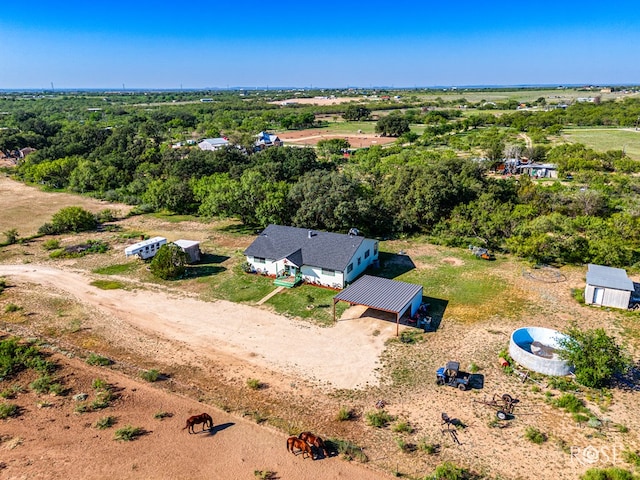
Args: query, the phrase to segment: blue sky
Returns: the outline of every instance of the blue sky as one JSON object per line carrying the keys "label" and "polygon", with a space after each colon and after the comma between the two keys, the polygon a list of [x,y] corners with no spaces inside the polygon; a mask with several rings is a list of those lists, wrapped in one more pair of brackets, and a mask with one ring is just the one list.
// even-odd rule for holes
{"label": "blue sky", "polygon": [[640,9],[637,2],[536,2],[500,1],[496,2],[440,1],[351,2],[331,0],[310,4],[299,2],[221,2],[196,0],[184,2],[117,0],[102,2],[70,0],[55,1],[5,0],[0,8],[0,88],[16,88],[66,88],[181,88],[294,86],[299,87],[481,85],[556,84],[640,84]]}

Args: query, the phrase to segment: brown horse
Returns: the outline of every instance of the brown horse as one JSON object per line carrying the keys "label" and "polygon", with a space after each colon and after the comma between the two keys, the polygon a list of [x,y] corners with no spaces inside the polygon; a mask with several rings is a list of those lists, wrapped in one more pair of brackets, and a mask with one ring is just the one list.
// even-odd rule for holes
{"label": "brown horse", "polygon": [[[301,452],[303,460],[305,458],[305,454],[310,457],[314,460],[313,453],[310,446],[304,441],[297,437],[293,436],[287,439],[287,450],[291,452],[295,455]],[[294,448],[299,450],[299,452],[295,452]]]}
{"label": "brown horse", "polygon": [[319,437],[310,432],[303,432],[299,434],[298,438],[304,441],[311,447],[316,447],[317,449],[322,451],[325,457],[328,457],[328,453],[324,442],[321,437]]}
{"label": "brown horse", "polygon": [[189,417],[186,422],[186,426],[182,429],[188,429],[189,433],[195,433],[194,428],[195,424],[203,424],[202,428],[203,432],[206,429],[207,425],[210,431],[213,427],[213,421],[211,416],[206,413],[202,413],[202,414]]}

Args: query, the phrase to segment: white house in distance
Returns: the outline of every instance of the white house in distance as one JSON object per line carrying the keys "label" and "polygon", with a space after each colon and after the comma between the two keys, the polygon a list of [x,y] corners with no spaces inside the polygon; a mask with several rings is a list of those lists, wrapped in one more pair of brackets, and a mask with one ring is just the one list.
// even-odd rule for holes
{"label": "white house in distance", "polygon": [[[353,281],[378,259],[378,242],[358,235],[354,228],[348,235],[273,224],[265,228],[244,252],[248,263],[255,272],[278,277],[275,284],[291,287],[299,280],[309,283],[341,288]],[[278,282],[279,279],[293,278],[293,282]]]}
{"label": "white house in distance", "polygon": [[138,242],[125,248],[125,253],[126,257],[137,256],[143,259],[153,258],[162,245],[167,244],[167,239],[159,236]]}
{"label": "white house in distance", "polygon": [[584,295],[585,303],[590,304],[625,309],[629,308],[630,301],[632,292],[634,292],[634,282],[628,278],[625,269],[589,264],[586,279],[586,286]]}
{"label": "white house in distance", "polygon": [[210,151],[214,151],[225,147],[231,144],[228,139],[224,137],[219,137],[217,138],[208,138],[203,140],[202,142],[198,143],[198,147],[202,150]]}

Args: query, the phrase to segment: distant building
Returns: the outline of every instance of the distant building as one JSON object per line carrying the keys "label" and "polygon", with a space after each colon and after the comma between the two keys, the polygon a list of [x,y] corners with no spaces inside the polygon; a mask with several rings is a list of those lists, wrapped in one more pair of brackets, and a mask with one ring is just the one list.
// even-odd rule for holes
{"label": "distant building", "polygon": [[552,164],[529,163],[516,166],[518,173],[522,174],[526,174],[532,177],[539,178],[558,178],[557,165]]}
{"label": "distant building", "polygon": [[198,147],[202,150],[213,151],[223,148],[231,144],[226,137],[219,137],[217,138],[208,138],[203,140],[202,142],[198,143]]}
{"label": "distant building", "polygon": [[257,139],[255,143],[255,150],[259,151],[274,146],[282,146],[283,142],[279,138],[277,135],[268,133],[263,131],[259,133],[256,137]]}

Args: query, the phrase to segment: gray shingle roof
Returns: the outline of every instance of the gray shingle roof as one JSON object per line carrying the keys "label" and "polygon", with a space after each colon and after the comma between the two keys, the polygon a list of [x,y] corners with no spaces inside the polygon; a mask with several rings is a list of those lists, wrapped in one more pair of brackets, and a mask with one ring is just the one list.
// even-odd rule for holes
{"label": "gray shingle roof", "polygon": [[372,308],[389,312],[399,312],[407,306],[413,299],[418,294],[422,295],[423,286],[374,276],[364,275],[359,279],[334,297],[334,302],[340,300],[355,304],[367,306]]}
{"label": "gray shingle roof", "polygon": [[623,269],[591,264],[589,264],[586,278],[587,284],[594,286],[627,291],[634,291],[634,284],[627,276],[626,271]]}
{"label": "gray shingle roof", "polygon": [[[288,257],[295,263],[300,262],[305,265],[340,271],[344,271],[363,241],[364,237],[312,230],[294,227],[275,225],[269,225],[263,231],[243,253],[248,256],[259,257],[275,260],[279,260]],[[309,239],[309,231],[313,233]]]}

